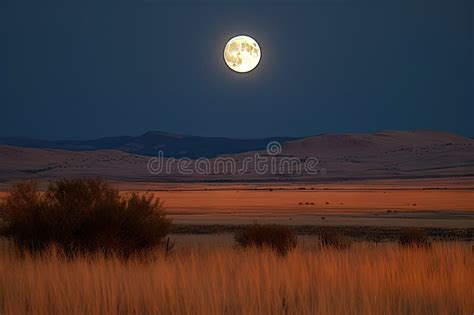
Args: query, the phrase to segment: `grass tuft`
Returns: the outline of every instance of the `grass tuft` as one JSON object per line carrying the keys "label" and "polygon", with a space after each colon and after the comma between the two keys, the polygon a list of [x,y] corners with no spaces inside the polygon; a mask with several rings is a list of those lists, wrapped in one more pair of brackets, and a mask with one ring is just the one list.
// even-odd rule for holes
{"label": "grass tuft", "polygon": [[244,248],[249,247],[266,248],[270,248],[280,254],[285,255],[296,247],[297,243],[297,238],[293,229],[288,226],[268,224],[264,225],[256,224],[251,225],[243,228],[235,234],[234,239],[239,246]]}
{"label": "grass tuft", "polygon": [[400,234],[398,241],[399,245],[406,247],[419,247],[428,248],[431,246],[431,242],[430,238],[426,235],[426,233],[420,230],[416,229],[408,229]]}

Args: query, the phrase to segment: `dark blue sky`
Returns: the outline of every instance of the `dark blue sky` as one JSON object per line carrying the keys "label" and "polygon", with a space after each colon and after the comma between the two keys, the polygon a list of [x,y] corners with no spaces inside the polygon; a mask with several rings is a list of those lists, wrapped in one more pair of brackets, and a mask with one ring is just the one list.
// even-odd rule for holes
{"label": "dark blue sky", "polygon": [[[48,138],[93,138],[101,136],[134,135],[153,130],[211,136],[254,137],[283,135],[296,136],[341,132],[368,132],[386,129],[438,129],[474,136],[474,111],[473,0],[236,0],[211,1],[189,0],[160,0],[124,1],[120,0],[68,1],[7,0],[0,5],[1,48],[0,53],[0,135]],[[251,35],[260,43],[263,55],[259,68],[245,76],[231,72],[222,61],[222,50],[228,38],[242,33]]]}

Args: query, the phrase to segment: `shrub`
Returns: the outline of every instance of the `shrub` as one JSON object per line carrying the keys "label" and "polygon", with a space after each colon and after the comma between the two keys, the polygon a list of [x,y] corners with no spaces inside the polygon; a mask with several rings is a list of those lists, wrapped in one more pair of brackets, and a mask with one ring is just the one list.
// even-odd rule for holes
{"label": "shrub", "polygon": [[334,231],[323,231],[320,235],[320,237],[321,247],[330,248],[341,249],[345,249],[349,248],[352,244],[352,240],[348,237],[340,233],[338,233]]}
{"label": "shrub", "polygon": [[111,252],[126,256],[158,246],[171,229],[171,221],[165,217],[160,202],[151,196],[140,196],[134,193],[127,198],[122,198],[117,190],[110,188],[108,184],[102,180],[80,179],[64,179],[50,185],[45,193],[40,193],[35,183],[30,181],[17,184],[11,189],[4,205],[4,210],[1,215],[3,225],[1,230],[3,235],[11,238],[20,249],[33,252],[41,250],[53,245],[64,250],[66,254],[100,251],[107,253]]}
{"label": "shrub", "polygon": [[291,250],[295,248],[297,244],[297,238],[292,228],[280,225],[266,225],[254,224],[244,228],[236,233],[234,237],[235,240],[238,245],[244,248],[254,246],[260,248],[268,247],[282,255],[286,255]]}
{"label": "shrub", "polygon": [[400,234],[398,241],[399,245],[409,247],[423,247],[427,248],[431,246],[431,242],[428,236],[422,230],[414,229],[409,229]]}

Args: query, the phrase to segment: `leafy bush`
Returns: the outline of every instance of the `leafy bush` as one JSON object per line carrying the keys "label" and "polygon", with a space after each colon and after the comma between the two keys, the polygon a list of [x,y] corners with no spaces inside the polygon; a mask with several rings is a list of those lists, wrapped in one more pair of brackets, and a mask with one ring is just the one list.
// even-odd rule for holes
{"label": "leafy bush", "polygon": [[35,252],[52,245],[59,247],[67,253],[101,251],[107,253],[112,252],[125,256],[158,246],[171,229],[171,221],[165,217],[160,202],[151,196],[140,196],[134,193],[129,198],[122,198],[117,191],[109,187],[107,183],[101,180],[81,179],[64,179],[50,185],[45,193],[39,192],[35,183],[30,181],[17,184],[11,189],[4,205],[4,210],[1,214],[3,225],[1,231],[3,235],[11,238],[20,249]]}
{"label": "leafy bush", "polygon": [[348,237],[340,233],[338,233],[334,231],[323,231],[320,235],[321,246],[324,247],[328,248],[345,249],[349,248],[352,244],[352,240]]}
{"label": "leafy bush", "polygon": [[266,225],[254,224],[244,228],[236,233],[234,237],[237,244],[242,247],[249,247],[254,246],[260,248],[266,247],[274,250],[281,255],[286,255],[291,250],[295,248],[297,244],[297,237],[293,230],[289,226],[275,225]]}
{"label": "leafy bush", "polygon": [[429,238],[422,230],[414,229],[410,229],[400,234],[398,241],[399,245],[409,247],[423,247],[427,248],[431,246],[431,242]]}

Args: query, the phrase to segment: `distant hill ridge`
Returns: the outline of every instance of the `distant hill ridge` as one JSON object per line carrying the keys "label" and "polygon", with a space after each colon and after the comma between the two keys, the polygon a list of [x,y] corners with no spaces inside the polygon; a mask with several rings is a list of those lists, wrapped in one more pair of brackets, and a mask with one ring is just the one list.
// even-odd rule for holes
{"label": "distant hill ridge", "polygon": [[343,153],[351,155],[358,154],[374,154],[382,152],[388,152],[405,148],[418,148],[448,145],[473,145],[474,141],[472,139],[451,133],[438,131],[417,130],[419,131],[383,131],[370,134],[361,133],[341,134],[326,134],[298,139],[290,142],[283,146],[285,149],[299,156],[304,155],[311,156],[341,154]]}
{"label": "distant hill ridge", "polygon": [[[279,138],[244,140],[221,138],[209,138],[164,134],[157,132],[148,133],[138,137],[124,137],[108,138],[86,141],[58,142],[52,141],[45,144],[54,145],[73,145],[77,150],[51,148],[30,148],[0,144],[0,182],[29,178],[50,179],[73,176],[81,177],[90,176],[123,181],[314,181],[360,179],[436,178],[441,177],[459,177],[474,176],[474,140],[450,133],[431,131],[385,131],[372,134],[328,134],[297,139]],[[236,174],[215,173],[203,175],[196,173],[189,175],[180,172],[174,163],[171,173],[151,174],[146,167],[151,158],[133,152],[148,152],[155,157],[159,148],[170,156],[169,152],[174,153],[176,157],[186,156],[192,158],[222,154],[234,159],[240,167],[245,158],[255,156],[256,150],[262,156],[267,155],[265,149],[268,141],[281,141],[280,153],[274,158],[295,157],[302,161],[309,157],[318,158],[318,168],[322,173],[315,174],[303,173],[294,175],[266,173],[262,175],[250,167],[245,174]],[[238,153],[225,154],[226,150],[243,150]],[[23,140],[22,145],[31,143]],[[93,149],[108,145],[103,149]]]}
{"label": "distant hill ridge", "polygon": [[31,148],[54,149],[74,151],[116,150],[134,154],[149,156],[156,156],[159,150],[163,151],[165,157],[188,157],[192,159],[203,157],[211,158],[223,154],[232,154],[250,151],[264,150],[268,142],[273,141],[283,142],[298,139],[293,137],[275,137],[256,139],[237,139],[222,137],[205,137],[176,134],[158,131],[151,131],[138,136],[127,136],[107,137],[89,140],[46,140],[18,137],[0,137],[0,144],[14,146]]}

